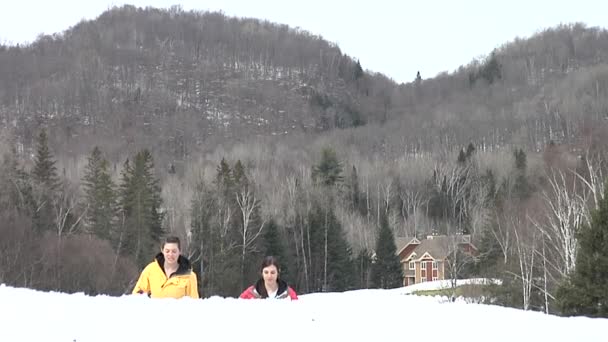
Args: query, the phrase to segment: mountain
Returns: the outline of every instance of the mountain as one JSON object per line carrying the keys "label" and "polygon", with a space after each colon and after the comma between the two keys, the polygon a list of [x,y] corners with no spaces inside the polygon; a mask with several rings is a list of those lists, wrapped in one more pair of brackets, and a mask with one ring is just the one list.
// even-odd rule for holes
{"label": "mountain", "polygon": [[201,147],[246,140],[250,137],[286,135],[296,132],[319,132],[360,125],[379,120],[375,104],[383,101],[381,92],[370,93],[371,85],[379,84],[390,89],[396,85],[384,77],[365,74],[360,64],[332,44],[305,31],[254,19],[238,19],[211,12],[185,12],[175,7],[168,10],[125,6],[107,11],[94,20],[81,22],[63,33],[42,36],[29,46],[0,46],[0,115],[3,125],[13,125],[25,146],[31,146],[33,134],[39,126],[49,126],[53,145],[64,153],[77,155],[88,151],[93,143],[106,146],[110,153],[126,148],[154,145],[158,147],[157,153],[185,158]]}
{"label": "mountain", "polygon": [[583,24],[571,24],[546,29],[531,37],[506,43],[481,60],[475,60],[453,72],[426,79],[412,77],[412,82],[398,85],[384,75],[365,72],[358,61],[342,53],[339,47],[305,31],[254,19],[239,19],[212,12],[185,12],[178,8],[160,9],[123,6],[106,11],[94,20],[81,22],[62,33],[39,37],[33,44],[25,46],[0,46],[0,117],[3,125],[13,127],[25,149],[33,146],[33,133],[41,126],[49,127],[52,146],[63,154],[77,156],[88,152],[94,144],[102,146],[113,159],[118,159],[125,150],[132,151],[145,146],[155,146],[155,154],[176,160],[186,160],[199,152],[240,142],[246,144],[259,137],[287,137],[286,141],[303,134],[309,142],[318,133],[328,134],[336,143],[345,144],[343,129],[362,137],[353,143],[361,150],[398,149],[412,152],[459,148],[471,141],[487,150],[517,145],[540,151],[551,142],[577,144],[587,138],[600,143],[605,134],[604,119],[608,113],[608,34],[604,29],[588,28]]}
{"label": "mountain", "polygon": [[[595,27],[589,28],[579,22],[545,29],[526,39],[517,38],[489,52],[488,56],[465,65],[450,73],[444,73],[429,79],[420,78],[399,86],[398,97],[391,100],[389,121],[380,128],[370,127],[357,128],[355,134],[365,138],[357,142],[355,149],[365,155],[374,144],[386,146],[385,150],[410,153],[423,152],[433,154],[447,150],[456,153],[470,142],[482,150],[493,151],[518,147],[537,152],[542,151],[550,144],[563,144],[578,149],[606,150],[608,107],[608,31]],[[344,133],[337,133],[336,141],[344,141]],[[373,140],[383,136],[381,143]]]}

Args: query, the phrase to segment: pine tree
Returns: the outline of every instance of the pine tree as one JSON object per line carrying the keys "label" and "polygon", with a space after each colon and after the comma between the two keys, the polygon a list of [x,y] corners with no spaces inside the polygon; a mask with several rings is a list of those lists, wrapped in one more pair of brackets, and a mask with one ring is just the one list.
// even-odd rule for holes
{"label": "pine tree", "polygon": [[103,239],[109,240],[114,232],[114,228],[116,224],[117,212],[117,207],[115,187],[108,169],[108,162],[104,159],[100,150],[95,146],[88,159],[88,163],[85,170],[85,174],[82,181],[85,195],[86,216],[85,221],[90,232]]}
{"label": "pine tree", "polygon": [[237,228],[241,224],[242,220],[238,214],[238,205],[236,199],[236,187],[233,175],[233,171],[227,161],[223,157],[217,168],[214,183],[214,187],[212,194],[214,205],[214,209],[212,226],[214,237],[213,242],[216,243],[212,256],[213,258],[212,271],[207,272],[213,280],[208,286],[213,287],[214,294],[225,296],[233,296],[238,294],[241,290],[241,267],[242,263],[241,254],[235,251],[234,247],[239,245],[240,240]]}
{"label": "pine tree", "polygon": [[249,181],[246,175],[245,169],[241,161],[237,160],[232,170],[232,178],[235,185],[239,188],[245,187],[248,186]]}
{"label": "pine tree", "polygon": [[328,210],[328,229],[327,233],[328,247],[328,283],[329,287],[327,290],[343,291],[353,289],[355,284],[355,278],[354,265],[352,259],[352,250],[346,238],[341,224],[335,216],[333,210]]}
{"label": "pine tree", "polygon": [[312,282],[311,287],[317,291],[341,291],[353,288],[355,283],[354,266],[352,260],[352,251],[346,239],[341,225],[335,216],[332,205],[322,204],[317,201],[313,205],[309,213],[308,226],[309,236],[306,247],[310,252],[310,260],[311,258],[310,270]]}
{"label": "pine tree", "polygon": [[348,194],[347,202],[348,200],[348,205],[352,211],[359,212],[364,216],[366,207],[363,204],[361,191],[360,190],[358,176],[356,167],[353,165],[351,172],[347,180],[346,188],[348,189]]}
{"label": "pine tree", "polygon": [[[492,230],[492,227],[485,227],[482,232],[478,248],[479,248],[479,258],[477,266],[482,275],[490,277],[494,277],[497,276],[497,267],[499,264],[503,264],[503,257],[500,246]],[[499,224],[496,222],[490,222],[490,224]]]}
{"label": "pine tree", "polygon": [[469,143],[466,150],[466,157],[468,161],[471,157],[472,157],[476,150],[474,145],[472,144],[474,143]]}
{"label": "pine tree", "polygon": [[56,192],[59,188],[61,184],[57,174],[57,170],[51,153],[48,146],[47,136],[44,128],[39,134],[37,140],[37,149],[32,172],[34,200],[33,216],[34,226],[37,231],[43,231],[51,229],[54,225],[54,216],[53,203],[57,195]]}
{"label": "pine tree", "polygon": [[214,196],[201,177],[195,187],[191,203],[191,224],[192,240],[190,245],[191,261],[201,280],[199,283],[200,292],[207,296],[216,293],[215,284],[216,275],[215,258],[219,245],[217,232],[211,226],[216,203]]}
{"label": "pine tree", "polygon": [[217,186],[221,186],[225,188],[231,188],[233,183],[232,171],[227,161],[223,157],[216,170],[216,178],[215,182]]}
{"label": "pine tree", "polygon": [[32,174],[34,181],[52,191],[56,190],[60,187],[60,182],[57,173],[57,169],[55,165],[56,161],[54,161],[48,146],[48,141],[46,131],[42,129],[37,139],[37,150],[34,162],[34,168]]}
{"label": "pine tree", "polygon": [[396,253],[396,247],[392,230],[389,225],[387,215],[381,215],[380,228],[376,244],[376,254],[371,267],[371,281],[374,287],[387,289],[399,287],[403,285],[403,271],[400,262],[399,257]]}
{"label": "pine tree", "polygon": [[461,149],[459,152],[458,159],[457,157],[457,162],[462,165],[463,164],[466,162],[467,158],[464,150]]}
{"label": "pine tree", "polygon": [[145,265],[157,249],[162,233],[162,224],[163,214],[161,210],[161,191],[157,180],[153,174],[153,158],[147,149],[136,154],[133,167],[127,159],[122,174],[121,195],[120,206],[124,221],[124,242],[121,250],[134,256],[137,264],[141,267]]}
{"label": "pine tree", "polygon": [[598,209],[593,212],[590,225],[582,227],[578,234],[578,248],[575,270],[557,291],[557,303],[564,315],[582,315],[594,317],[608,317],[608,185],[604,191],[604,196],[600,201]]}
{"label": "pine tree", "polygon": [[415,82],[414,82],[417,87],[421,85],[422,79],[420,71],[417,71],[416,78],[415,77]]}
{"label": "pine tree", "polygon": [[533,191],[529,183],[526,175],[527,161],[527,157],[525,152],[521,149],[516,149],[514,153],[515,165],[515,182],[513,186],[513,192],[517,198],[521,199],[525,199],[529,197]]}
{"label": "pine tree", "polygon": [[496,51],[493,51],[481,69],[479,73],[481,77],[485,79],[490,85],[496,80],[502,79],[502,70],[501,72],[502,67],[498,61],[496,54]]}
{"label": "pine tree", "polygon": [[368,288],[370,285],[370,273],[372,263],[372,259],[370,253],[366,250],[361,250],[358,254],[354,261],[355,273],[357,275],[356,284],[355,284],[357,288]]}
{"label": "pine tree", "polygon": [[338,159],[336,153],[333,149],[329,148],[322,149],[322,154],[321,159],[319,163],[313,167],[312,174],[313,181],[318,184],[329,187],[341,183],[343,179],[342,173],[343,169],[341,162]]}
{"label": "pine tree", "polygon": [[354,74],[354,79],[356,80],[362,77],[363,77],[364,74],[363,69],[361,65],[359,60],[358,59],[355,65]]}
{"label": "pine tree", "polygon": [[286,250],[285,243],[278,226],[274,219],[270,219],[266,225],[263,237],[262,253],[265,257],[271,255],[277,257],[281,264],[281,277],[289,282],[291,278],[288,255]]}

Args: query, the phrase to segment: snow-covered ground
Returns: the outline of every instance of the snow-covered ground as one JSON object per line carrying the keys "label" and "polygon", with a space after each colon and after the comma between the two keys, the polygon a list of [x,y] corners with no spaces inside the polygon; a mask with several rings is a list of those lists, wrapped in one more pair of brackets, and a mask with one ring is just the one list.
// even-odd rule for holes
{"label": "snow-covered ground", "polygon": [[583,317],[566,318],[489,305],[469,304],[462,301],[448,302],[431,297],[410,295],[412,289],[443,287],[445,283],[436,282],[417,286],[391,290],[360,290],[341,293],[324,293],[301,295],[299,301],[248,300],[214,297],[202,300],[184,299],[150,299],[144,296],[131,296],[115,297],[101,296],[91,297],[80,294],[49,293],[0,285],[0,341],[13,342],[88,342],[211,341],[381,341],[539,341],[577,341],[594,342],[607,341],[608,319],[594,319]]}

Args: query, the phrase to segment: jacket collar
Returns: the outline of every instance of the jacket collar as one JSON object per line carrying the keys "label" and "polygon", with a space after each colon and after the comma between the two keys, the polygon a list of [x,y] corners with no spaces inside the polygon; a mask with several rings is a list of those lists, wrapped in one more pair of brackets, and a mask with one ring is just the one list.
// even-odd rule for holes
{"label": "jacket collar", "polygon": [[[174,275],[181,275],[190,274],[192,268],[191,265],[190,261],[185,257],[181,255],[178,258],[178,270],[172,274],[167,276],[169,278]],[[165,260],[164,256],[162,253],[158,253],[155,257],[155,259],[162,270],[164,270],[164,266]]]}
{"label": "jacket collar", "polygon": [[[254,290],[254,294],[260,297],[261,298],[268,298],[268,294],[264,285],[264,283],[263,279],[258,279],[253,290]],[[279,298],[285,293],[287,293],[288,286],[286,282],[279,278],[277,281],[279,286],[278,287],[276,297]]]}

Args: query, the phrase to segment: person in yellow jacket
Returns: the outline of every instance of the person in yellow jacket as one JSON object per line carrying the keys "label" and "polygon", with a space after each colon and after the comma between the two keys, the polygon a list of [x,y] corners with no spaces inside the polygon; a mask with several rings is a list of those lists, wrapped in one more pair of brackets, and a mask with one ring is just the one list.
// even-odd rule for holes
{"label": "person in yellow jacket", "polygon": [[199,298],[196,275],[192,270],[190,262],[186,257],[180,255],[180,241],[178,237],[172,236],[167,238],[162,242],[161,253],[157,254],[154,261],[147,265],[142,272],[137,283],[132,292],[134,294],[146,294],[152,298],[180,298],[187,296],[197,299]]}

